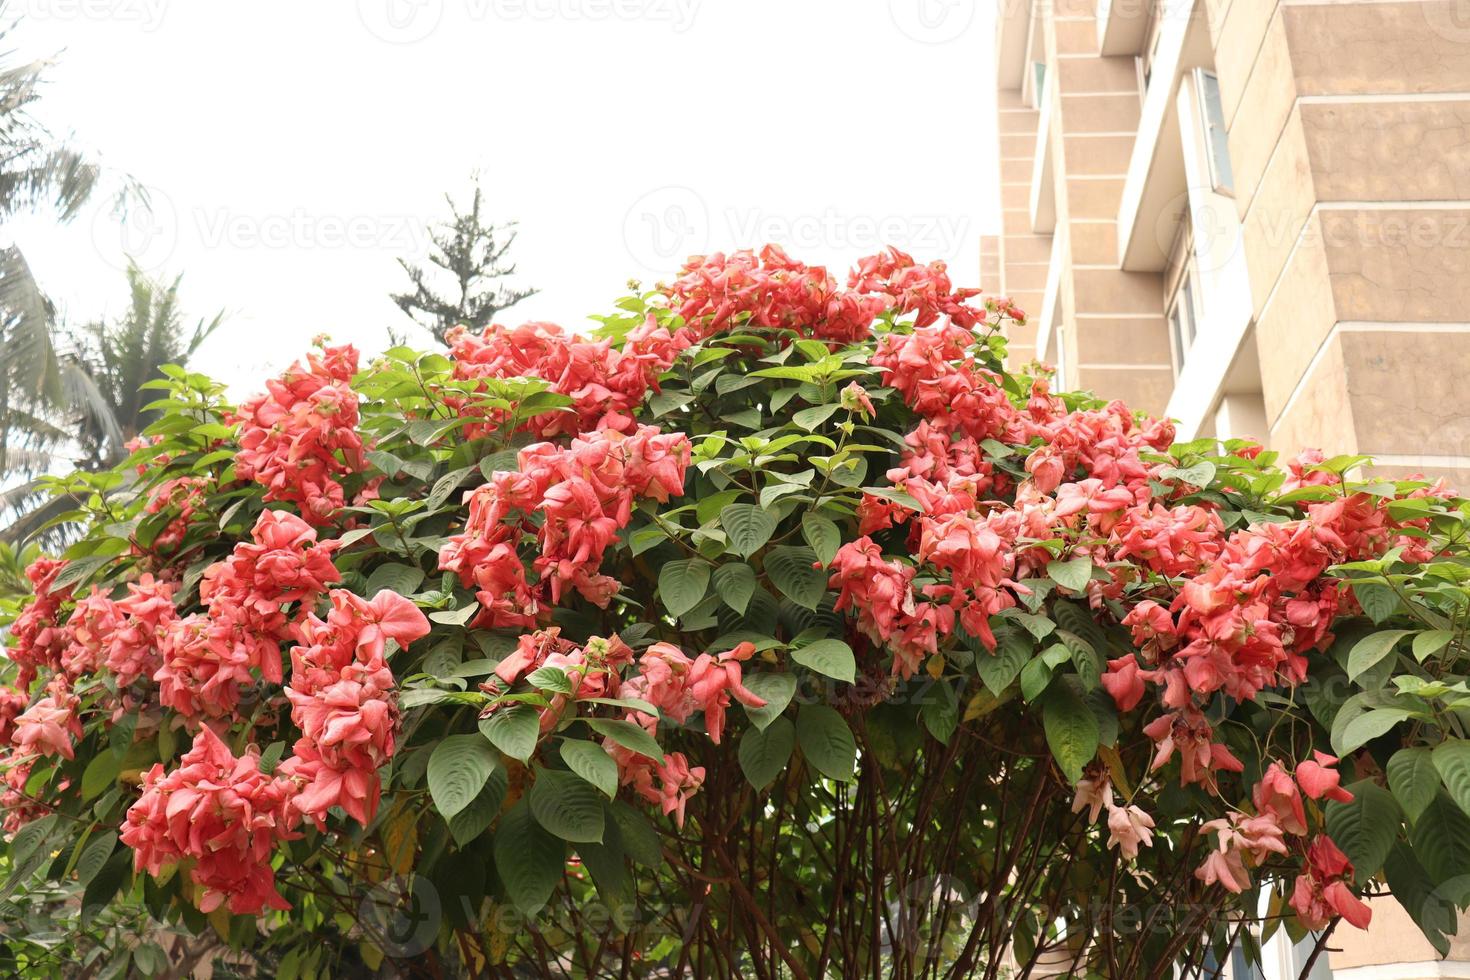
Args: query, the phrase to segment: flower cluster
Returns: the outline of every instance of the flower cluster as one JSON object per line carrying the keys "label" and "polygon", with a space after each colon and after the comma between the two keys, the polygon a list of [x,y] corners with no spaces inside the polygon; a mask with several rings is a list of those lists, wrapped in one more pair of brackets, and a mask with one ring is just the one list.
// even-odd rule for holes
{"label": "flower cluster", "polygon": [[257,914],[266,908],[283,909],[290,907],[276,890],[271,860],[278,842],[291,839],[299,817],[290,804],[295,790],[290,779],[265,775],[261,770],[259,754],[249,751],[237,758],[213,730],[202,728],[177,768],[167,773],[159,763],[142,775],[143,793],[127,812],[120,840],[134,851],[135,868],[157,876],[167,867],[190,861],[189,878],[201,891],[197,906],[206,913],[227,903],[230,913]]}
{"label": "flower cluster", "polygon": [[[572,399],[571,411],[548,412],[523,421],[528,430],[543,438],[608,428],[624,432],[634,430],[632,413],[650,389],[656,390],[658,376],[668,368],[687,341],[678,341],[652,320],[631,333],[625,346],[619,350],[605,340],[589,340],[567,334],[556,324],[534,322],[512,329],[492,325],[477,336],[461,326],[449,332],[448,338],[455,379],[485,382],[490,379],[533,378],[547,382],[551,390]],[[484,417],[485,421],[472,423],[464,430],[470,439],[489,433],[509,416],[511,409],[485,407],[475,395],[448,395],[446,401],[462,416]]]}
{"label": "flower cluster", "polygon": [[300,644],[292,649],[292,674],[286,692],[291,704],[291,715],[302,734],[280,771],[303,784],[293,806],[322,826],[327,809],[335,805],[366,826],[376,813],[382,786],[376,772],[394,755],[397,718],[394,677],[386,662],[386,643],[391,639],[404,648],[430,631],[425,615],[410,601],[386,589],[369,601],[342,589],[331,592],[332,607],[325,620],[310,616],[298,629]]}
{"label": "flower cluster", "polygon": [[359,418],[358,398],[348,383],[357,370],[358,354],[352,346],[339,346],[310,354],[305,365],[298,363],[267,384],[267,391],[245,402],[238,411],[240,451],[236,458],[236,473],[243,479],[256,481],[266,487],[265,500],[292,502],[299,507],[303,518],[315,526],[329,523],[346,502],[339,478],[364,469],[364,443],[357,430]]}
{"label": "flower cluster", "polygon": [[[603,556],[620,529],[628,525],[635,499],[644,498],[660,502],[682,494],[691,449],[687,437],[640,425],[631,435],[606,428],[581,435],[565,447],[542,442],[520,450],[518,471],[494,473],[489,482],[468,494],[469,512],[463,531],[450,539],[440,551],[439,567],[457,574],[463,584],[476,589],[481,606],[478,624],[487,627],[532,627],[543,603],[555,604],[571,589],[599,606],[606,606],[620,584],[600,571]],[[531,586],[517,547],[534,529],[540,552],[531,565],[539,581]],[[531,515],[542,517],[539,527],[534,527]]]}
{"label": "flower cluster", "polygon": [[34,598],[9,627],[10,641],[6,653],[19,669],[15,686],[23,690],[28,689],[42,669],[61,670],[63,654],[69,642],[67,632],[59,615],[63,604],[72,598],[71,586],[56,587],[55,583],[67,562],[41,557],[26,568],[25,574],[32,587]]}

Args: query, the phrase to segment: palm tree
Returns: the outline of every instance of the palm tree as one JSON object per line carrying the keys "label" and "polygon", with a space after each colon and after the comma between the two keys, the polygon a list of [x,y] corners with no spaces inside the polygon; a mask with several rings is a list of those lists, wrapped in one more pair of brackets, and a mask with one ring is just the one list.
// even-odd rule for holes
{"label": "palm tree", "polygon": [[22,480],[0,493],[0,512],[16,518],[0,532],[0,540],[22,541],[66,506],[56,499],[39,505],[39,475],[64,467],[95,472],[112,466],[127,455],[126,443],[138,435],[157,414],[147,410],[142,384],[159,376],[163,364],[184,364],[223,320],[223,312],[185,329],[178,303],[179,277],[168,283],[155,281],[133,266],[127,272],[130,293],[128,311],[116,322],[99,321],[74,329],[54,326],[48,330],[60,397],[18,399],[0,408],[0,458],[9,459],[8,477]]}
{"label": "palm tree", "polygon": [[[32,115],[32,108],[40,96],[44,73],[51,64],[49,60],[17,61],[14,50],[5,47],[17,23],[7,14],[7,0],[0,0],[0,222],[40,206],[50,206],[63,222],[72,219],[97,186],[99,168],[56,136]],[[13,247],[0,248],[0,412],[22,403],[56,401],[65,397],[58,355],[51,332],[54,311],[37,285],[20,251]],[[5,469],[6,460],[0,456],[0,470]]]}

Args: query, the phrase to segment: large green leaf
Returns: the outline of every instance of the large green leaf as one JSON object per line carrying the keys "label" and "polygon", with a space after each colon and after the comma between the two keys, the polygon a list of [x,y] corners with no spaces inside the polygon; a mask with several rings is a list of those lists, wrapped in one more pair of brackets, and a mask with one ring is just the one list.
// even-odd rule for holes
{"label": "large green leaf", "polygon": [[658,592],[667,613],[676,618],[691,610],[704,598],[709,584],[711,572],[709,564],[699,559],[684,559],[668,562],[660,569],[658,577]]}
{"label": "large green leaf", "polygon": [[1099,747],[1100,733],[1098,721],[1079,691],[1065,676],[1052,683],[1042,698],[1043,726],[1048,744],[1053,755],[1069,782],[1076,783],[1081,777],[1084,766],[1094,758]]}
{"label": "large green leaf", "polygon": [[766,705],[759,708],[743,705],[748,716],[756,727],[763,729],[783,713],[794,695],[797,685],[796,677],[789,673],[764,672],[745,676],[743,680],[746,688],[765,701]]}
{"label": "large green leaf", "polygon": [[435,747],[428,763],[427,778],[430,793],[436,808],[446,819],[454,816],[474,800],[500,763],[492,746],[479,734],[449,735]]}
{"label": "large green leaf", "polygon": [[771,549],[765,556],[764,568],[774,585],[794,603],[809,609],[816,609],[827,588],[828,575],[824,569],[818,566],[815,553],[808,547],[782,546]]}
{"label": "large green leaf", "polygon": [[624,720],[588,718],[584,719],[591,728],[625,748],[661,762],[664,760],[664,754],[656,739],[638,724]]}
{"label": "large green leaf", "polygon": [[854,681],[856,668],[855,659],[852,649],[842,640],[831,638],[825,638],[791,651],[792,660],[816,672],[843,682],[850,683]]}
{"label": "large green leaf", "polygon": [[1410,839],[1415,857],[1438,886],[1470,875],[1470,817],[1444,793],[1438,793],[1411,828]]}
{"label": "large green leaf", "polygon": [[1462,739],[1449,739],[1432,749],[1432,762],[1451,798],[1466,812],[1470,814],[1470,742]]}
{"label": "large green leaf", "polygon": [[830,565],[841,545],[841,533],[837,525],[829,519],[816,513],[808,513],[803,515],[801,523],[803,537],[824,566]]}
{"label": "large green leaf", "polygon": [[1354,679],[1374,666],[1392,651],[1397,642],[1414,631],[1408,630],[1386,630],[1373,633],[1358,641],[1349,653],[1346,666],[1349,679]]}
{"label": "large green leaf", "polygon": [[1382,736],[1396,725],[1411,716],[1412,712],[1406,709],[1386,707],[1371,709],[1356,716],[1344,726],[1340,743],[1333,745],[1339,755],[1347,755],[1375,738]]}
{"label": "large green leaf", "polygon": [[1416,821],[1438,792],[1441,780],[1430,749],[1422,747],[1401,749],[1391,757],[1387,765],[1387,774],[1389,786],[1411,824]]}
{"label": "large green leaf", "polygon": [[599,842],[603,839],[604,825],[604,811],[598,791],[591,783],[571,772],[537,768],[534,782],[528,795],[531,812],[538,823],[548,831],[563,840],[575,842]]}
{"label": "large green leaf", "polygon": [[746,731],[740,741],[738,755],[741,768],[750,784],[758,790],[765,789],[788,765],[795,743],[795,727],[786,717],[777,717],[764,729],[753,726]]}
{"label": "large green leaf", "polygon": [[480,733],[498,749],[508,756],[523,761],[529,759],[539,739],[539,717],[535,708],[527,704],[516,704],[497,708],[491,715],[479,721]]}
{"label": "large green leaf", "polygon": [[385,564],[377,567],[369,577],[365,591],[369,598],[386,589],[407,597],[415,593],[424,579],[424,572],[419,567],[403,564]]}
{"label": "large green leaf", "polygon": [[713,576],[714,588],[723,603],[739,615],[744,614],[756,589],[756,576],[754,571],[749,565],[742,562],[730,562],[716,567]]}
{"label": "large green leaf", "polygon": [[523,798],[501,817],[495,831],[493,849],[497,871],[514,906],[526,915],[534,914],[544,906],[563,877],[565,862],[565,846],[561,840],[543,828],[531,814],[528,800]]}
{"label": "large green leaf", "polygon": [[1046,570],[1049,577],[1058,584],[1076,593],[1083,593],[1090,578],[1093,565],[1091,558],[1082,557],[1064,561],[1060,560],[1049,562]]}
{"label": "large green leaf", "polygon": [[602,746],[583,739],[570,739],[563,742],[560,747],[561,757],[570,770],[599,789],[610,799],[616,795],[619,775],[616,763]]}
{"label": "large green leaf", "polygon": [[449,829],[456,842],[462,846],[477,838],[489,827],[499,812],[508,788],[508,777],[503,767],[497,767],[473,801],[449,819]]}
{"label": "large green leaf", "polygon": [[769,541],[778,524],[776,517],[755,504],[745,503],[733,503],[720,510],[720,523],[725,530],[735,551],[743,557],[749,557]]}
{"label": "large green leaf", "polygon": [[1013,682],[1030,659],[1036,647],[1029,636],[1016,630],[1006,630],[997,636],[997,649],[991,654],[981,651],[976,653],[976,668],[985,686],[994,694],[998,696]]}
{"label": "large green leaf", "polygon": [[1346,803],[1330,801],[1325,809],[1328,834],[1353,863],[1356,881],[1365,882],[1377,874],[1397,838],[1401,822],[1401,813],[1397,802],[1389,791],[1369,780],[1364,780],[1347,787],[1355,799]]}
{"label": "large green leaf", "polygon": [[796,727],[799,744],[808,763],[820,774],[837,781],[850,782],[855,778],[856,743],[848,724],[837,711],[824,705],[809,704],[803,706],[798,713]]}

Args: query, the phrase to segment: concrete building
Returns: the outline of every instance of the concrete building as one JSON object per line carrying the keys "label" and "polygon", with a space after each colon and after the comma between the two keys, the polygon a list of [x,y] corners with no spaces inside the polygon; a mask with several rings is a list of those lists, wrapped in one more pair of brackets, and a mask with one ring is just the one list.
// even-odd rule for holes
{"label": "concrete building", "polygon": [[1040,359],[1059,368],[1064,387],[1087,388],[1178,419],[1182,435],[1253,436],[1289,454],[1305,446],[1375,456],[1386,475],[1426,471],[1470,481],[1470,305],[1470,5],[1464,0],[998,0],[997,86],[1003,228],[982,245],[983,282],[1013,296],[1032,321],[1012,338],[1013,360]]}
{"label": "concrete building", "polygon": [[[1256,437],[1288,455],[1304,447],[1375,456],[1382,473],[1434,472],[1470,488],[1470,4],[1463,0],[998,0],[997,73],[1002,229],[982,243],[982,282],[1011,296],[1031,317],[1010,339],[1013,362],[1040,359],[1058,368],[1062,388],[1085,388],[1179,420],[1180,436]],[[1442,963],[1397,902],[1380,899],[1370,932],[1336,931],[1333,952],[1312,976],[1360,980],[1470,977],[1470,941]],[[1278,936],[1265,949],[1267,980],[1296,977],[1305,954]],[[1236,980],[1254,977],[1239,960],[1223,974]]]}

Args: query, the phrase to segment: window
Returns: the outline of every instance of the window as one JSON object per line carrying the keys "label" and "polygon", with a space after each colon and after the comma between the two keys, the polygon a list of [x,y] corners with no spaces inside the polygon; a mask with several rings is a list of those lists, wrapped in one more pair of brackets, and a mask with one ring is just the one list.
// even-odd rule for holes
{"label": "window", "polygon": [[1198,271],[1194,257],[1193,229],[1187,209],[1179,215],[1179,225],[1169,255],[1165,277],[1165,308],[1170,334],[1170,344],[1176,376],[1182,371],[1202,320],[1202,299]]}
{"label": "window", "polygon": [[1198,95],[1200,115],[1213,189],[1220,194],[1233,195],[1233,175],[1228,146],[1228,131],[1224,123],[1223,108],[1218,79],[1214,73],[1201,69],[1195,69],[1196,91]]}
{"label": "window", "polygon": [[1033,63],[1033,85],[1032,100],[1035,107],[1040,108],[1042,104],[1047,72],[1046,62],[1038,61]]}

